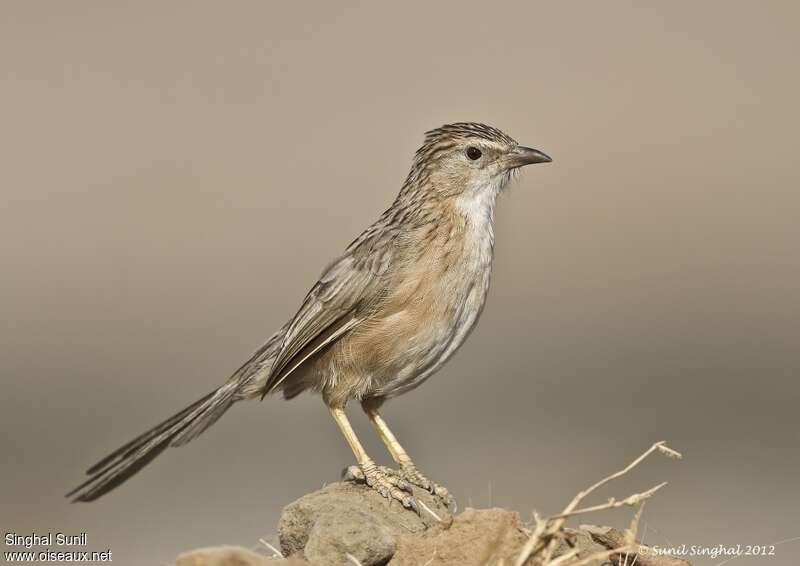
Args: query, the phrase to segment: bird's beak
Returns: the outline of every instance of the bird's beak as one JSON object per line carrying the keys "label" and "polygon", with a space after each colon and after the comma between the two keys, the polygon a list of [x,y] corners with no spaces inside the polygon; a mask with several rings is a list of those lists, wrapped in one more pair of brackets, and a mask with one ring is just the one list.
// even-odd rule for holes
{"label": "bird's beak", "polygon": [[549,156],[539,150],[523,146],[516,146],[508,155],[508,164],[509,168],[516,168],[531,164],[546,163],[553,161]]}

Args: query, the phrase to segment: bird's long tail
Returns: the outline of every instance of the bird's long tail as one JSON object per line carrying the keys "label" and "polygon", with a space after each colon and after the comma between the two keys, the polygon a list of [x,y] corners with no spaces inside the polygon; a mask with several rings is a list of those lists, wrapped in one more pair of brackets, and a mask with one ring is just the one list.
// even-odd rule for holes
{"label": "bird's long tail", "polygon": [[144,467],[169,446],[180,446],[190,441],[219,419],[232,404],[238,389],[235,382],[229,382],[113,452],[87,470],[89,479],[66,495],[75,501],[88,502],[96,499],[117,487]]}
{"label": "bird's long tail", "polygon": [[90,502],[114,489],[139,471],[169,446],[180,446],[192,440],[217,421],[235,401],[259,397],[289,322],[267,340],[222,386],[143,434],[118,449],[87,470],[89,479],[66,495],[75,501]]}

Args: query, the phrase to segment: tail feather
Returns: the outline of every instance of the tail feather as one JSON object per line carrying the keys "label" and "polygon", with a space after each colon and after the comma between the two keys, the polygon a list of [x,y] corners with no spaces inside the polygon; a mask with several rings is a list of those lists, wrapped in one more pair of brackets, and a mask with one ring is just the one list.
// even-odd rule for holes
{"label": "tail feather", "polygon": [[88,502],[93,501],[117,487],[140,470],[168,447],[170,438],[166,438],[159,443],[148,446],[128,459],[119,462],[104,470],[97,475],[92,477],[67,494],[66,498],[75,495],[72,502]]}
{"label": "tail feather", "polygon": [[213,394],[207,398],[195,416],[191,418],[185,427],[181,430],[172,438],[171,445],[175,447],[184,445],[195,438],[212,425],[224,414],[234,401],[233,395],[237,393],[238,387],[235,383],[230,383],[223,386]]}
{"label": "tail feather", "polygon": [[128,457],[135,452],[151,439],[167,430],[183,419],[191,412],[213,395],[212,393],[197,401],[153,428],[130,441],[102,459],[87,470],[85,474],[94,475],[113,464]]}
{"label": "tail feather", "polygon": [[218,419],[232,405],[235,389],[224,386],[218,390],[204,397],[165,421],[116,450],[87,470],[87,474],[92,476],[65,496],[74,497],[73,501],[90,502],[114,489],[139,471],[169,446],[180,446],[197,436]]}
{"label": "tail feather", "polygon": [[267,340],[221,387],[114,451],[86,471],[90,478],[66,495],[76,501],[88,502],[96,499],[115,488],[139,471],[169,446],[180,446],[195,438],[218,420],[235,401],[259,396],[289,323],[287,323]]}

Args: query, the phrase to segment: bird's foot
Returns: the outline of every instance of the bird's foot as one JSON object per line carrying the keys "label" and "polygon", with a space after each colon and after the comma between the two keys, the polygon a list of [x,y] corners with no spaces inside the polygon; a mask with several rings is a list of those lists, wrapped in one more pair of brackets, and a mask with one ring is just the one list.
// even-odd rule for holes
{"label": "bird's foot", "polygon": [[447,488],[431,481],[422,474],[413,463],[409,464],[401,464],[399,470],[382,466],[378,467],[386,476],[394,478],[398,481],[417,486],[434,495],[440,498],[452,513],[456,512],[457,507],[455,498],[451,495]]}
{"label": "bird's foot", "polygon": [[366,484],[387,499],[399,501],[405,508],[414,510],[418,515],[420,511],[419,504],[412,494],[410,484],[393,470],[370,463],[348,467],[343,474],[343,480],[348,481],[354,481]]}
{"label": "bird's foot", "polygon": [[413,463],[402,464],[399,471],[390,470],[398,476],[411,484],[421,488],[440,498],[452,513],[455,513],[457,506],[454,498],[445,487],[438,484],[430,480],[421,473]]}

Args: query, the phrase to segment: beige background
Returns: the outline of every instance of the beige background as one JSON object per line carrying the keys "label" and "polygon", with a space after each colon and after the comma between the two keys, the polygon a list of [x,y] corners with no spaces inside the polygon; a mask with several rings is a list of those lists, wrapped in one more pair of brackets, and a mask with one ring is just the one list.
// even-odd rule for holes
{"label": "beige background", "polygon": [[[256,544],[258,536],[272,537],[281,506],[337,477],[351,455],[317,397],[238,405],[204,437],[181,450],[170,450],[127,485],[93,505],[69,505],[62,497],[93,461],[214,387],[293,311],[322,267],[393,200],[424,130],[455,120],[486,121],[555,157],[553,165],[529,168],[497,209],[497,260],[492,292],[481,324],[455,360],[422,388],[390,404],[384,413],[427,473],[450,487],[462,504],[557,512],[578,489],[622,465],[655,440],[666,439],[687,456],[682,464],[657,458],[600,498],[667,481],[671,484],[646,510],[646,543],[765,544],[800,535],[798,468],[800,298],[798,132],[800,128],[800,11],[796,2],[570,2],[369,4],[236,2],[17,2],[0,6],[0,262],[0,357],[2,361],[0,530],[88,532],[89,549],[113,549],[116,564],[164,564],[183,549],[218,543]],[[785,543],[771,560],[738,560],[737,564],[795,565],[800,541]],[[384,457],[363,418],[352,413],[371,450]],[[621,523],[626,513],[595,519]]]}

